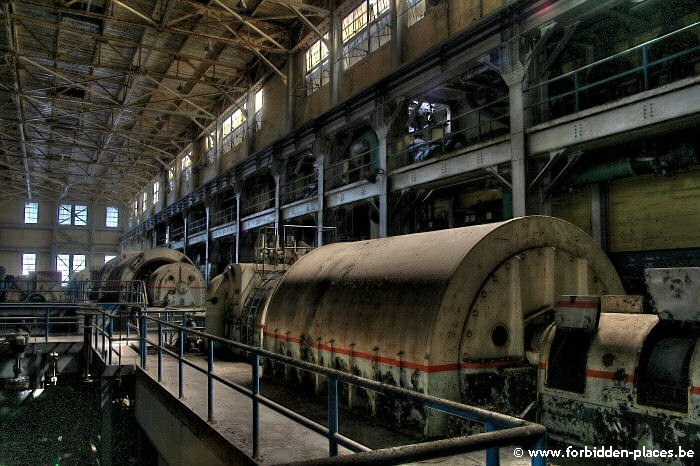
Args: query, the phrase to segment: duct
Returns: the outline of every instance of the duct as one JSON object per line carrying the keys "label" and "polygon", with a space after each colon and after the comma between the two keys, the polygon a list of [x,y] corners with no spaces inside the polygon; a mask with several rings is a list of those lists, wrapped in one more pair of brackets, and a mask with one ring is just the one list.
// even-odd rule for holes
{"label": "duct", "polygon": [[666,175],[679,171],[697,163],[696,153],[692,145],[686,144],[675,148],[662,155],[656,156],[631,156],[623,157],[607,162],[595,165],[571,175],[565,183],[571,186],[600,183],[627,177],[654,174]]}

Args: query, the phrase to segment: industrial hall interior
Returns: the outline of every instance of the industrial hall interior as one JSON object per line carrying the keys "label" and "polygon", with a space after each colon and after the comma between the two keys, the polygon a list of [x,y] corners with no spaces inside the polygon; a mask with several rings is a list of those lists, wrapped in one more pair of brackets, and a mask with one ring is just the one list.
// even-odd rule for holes
{"label": "industrial hall interior", "polygon": [[160,465],[345,464],[402,464],[423,461],[454,465],[696,464],[700,449],[700,109],[700,4],[695,0],[1,0],[0,13],[0,464]]}

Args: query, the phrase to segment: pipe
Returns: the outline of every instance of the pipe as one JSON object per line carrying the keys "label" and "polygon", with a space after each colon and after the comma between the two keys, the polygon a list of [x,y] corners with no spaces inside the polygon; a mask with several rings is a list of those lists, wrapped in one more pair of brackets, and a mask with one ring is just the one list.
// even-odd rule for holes
{"label": "pipe", "polygon": [[508,429],[425,443],[408,445],[348,455],[290,463],[289,466],[307,466],[341,464],[356,465],[394,465],[446,457],[461,454],[492,448],[497,448],[512,445],[526,445],[533,444],[543,437],[546,431],[543,426],[527,425]]}

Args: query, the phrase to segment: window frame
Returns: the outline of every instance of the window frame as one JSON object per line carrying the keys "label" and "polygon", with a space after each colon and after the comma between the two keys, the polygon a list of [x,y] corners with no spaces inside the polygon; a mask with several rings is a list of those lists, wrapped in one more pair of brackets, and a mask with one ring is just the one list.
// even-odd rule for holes
{"label": "window frame", "polygon": [[88,216],[88,206],[80,204],[59,204],[57,214],[58,226],[87,226],[89,221]]}
{"label": "window frame", "polygon": [[184,182],[189,182],[192,176],[192,152],[191,150],[185,155],[184,155],[180,162],[181,176],[181,180]]}
{"label": "window frame", "polygon": [[325,42],[329,40],[329,34],[327,33],[315,42],[305,51],[304,61],[305,65],[305,72],[304,77],[306,92],[307,96],[312,94],[330,82],[330,63],[329,52]]}
{"label": "window frame", "polygon": [[[22,262],[21,264],[22,276],[27,276],[31,273],[36,271],[37,253],[22,253]],[[27,259],[31,257],[31,265],[29,265]]]}
{"label": "window frame", "polygon": [[341,34],[342,54],[345,70],[349,68],[391,41],[391,27],[390,0],[363,0],[341,20]]}
{"label": "window frame", "polygon": [[152,201],[152,205],[156,205],[160,200],[160,181],[154,181],[153,184],[153,192],[152,190],[153,196]]}
{"label": "window frame", "polygon": [[[58,253],[56,256],[55,262],[56,266],[56,271],[61,273],[61,285],[66,286],[72,275],[80,271],[87,269],[87,254]],[[83,258],[80,264],[76,265],[76,258]],[[64,276],[64,272],[68,272],[65,278]]]}
{"label": "window frame", "polygon": [[39,206],[38,202],[25,202],[24,209],[24,224],[38,224],[39,214]]}
{"label": "window frame", "polygon": [[119,208],[114,206],[106,206],[105,213],[105,227],[110,228],[119,228]]}

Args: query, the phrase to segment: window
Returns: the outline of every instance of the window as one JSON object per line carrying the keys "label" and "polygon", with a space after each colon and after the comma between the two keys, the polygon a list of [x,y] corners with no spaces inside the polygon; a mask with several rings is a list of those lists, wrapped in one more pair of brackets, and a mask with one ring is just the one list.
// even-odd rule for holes
{"label": "window", "polygon": [[263,107],[264,102],[263,97],[263,89],[261,89],[255,93],[255,112],[257,113],[261,111]]}
{"label": "window", "polygon": [[115,228],[119,227],[119,209],[115,207],[109,206],[106,209],[106,219],[105,226],[111,228]]}
{"label": "window", "polygon": [[137,199],[133,201],[132,206],[132,213],[134,218],[138,218],[138,213],[139,215],[138,208],[138,199]]}
{"label": "window", "polygon": [[191,174],[192,169],[191,168],[192,163],[191,158],[192,153],[191,151],[181,159],[181,173],[182,181],[186,182],[190,180]]}
{"label": "window", "polygon": [[407,0],[408,12],[408,25],[409,27],[415,24],[423,18],[425,14],[426,9],[426,5],[425,0]]}
{"label": "window", "polygon": [[36,253],[23,253],[22,256],[22,275],[28,275],[36,270]]}
{"label": "window", "polygon": [[59,206],[58,217],[59,225],[66,225],[83,226],[87,225],[87,216],[88,208],[84,205],[78,205],[62,204]]}
{"label": "window", "polygon": [[174,192],[175,190],[175,168],[176,167],[172,166],[168,168],[168,186],[169,192]]}
{"label": "window", "polygon": [[235,110],[232,114],[223,121],[222,130],[222,134],[223,138],[222,143],[223,150],[229,150],[236,146],[244,140],[245,133],[246,109],[246,105],[243,105],[243,107]]}
{"label": "window", "polygon": [[69,279],[74,273],[86,269],[86,256],[81,254],[58,254],[56,261],[56,270],[61,273],[61,280],[63,285],[67,284]]}
{"label": "window", "polygon": [[38,223],[38,203],[32,202],[26,202],[24,209],[24,224],[34,224]]}
{"label": "window", "polygon": [[328,50],[325,41],[329,41],[329,35],[325,34],[323,39],[317,40],[305,53],[305,85],[307,95],[310,95],[318,89],[329,82],[330,78],[330,62],[328,58]]}
{"label": "window", "polygon": [[117,255],[111,255],[105,254],[104,258],[104,262],[105,264],[113,259],[117,257]]}
{"label": "window", "polygon": [[147,191],[144,191],[142,194],[142,199],[141,208],[143,213],[145,213],[147,209],[148,199],[148,195]]}
{"label": "window", "polygon": [[363,58],[390,41],[391,37],[390,25],[391,19],[389,12],[389,0],[364,0],[342,20],[341,35],[343,46],[343,55],[345,59],[345,67],[349,68]]}
{"label": "window", "polygon": [[156,205],[159,201],[160,203],[160,182],[156,180],[153,184],[153,205]]}

